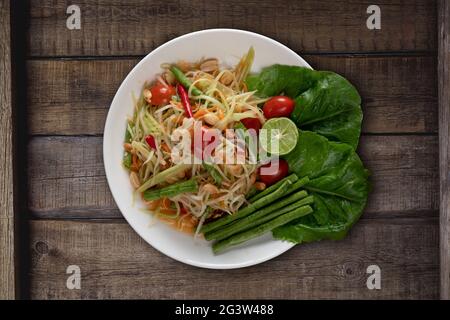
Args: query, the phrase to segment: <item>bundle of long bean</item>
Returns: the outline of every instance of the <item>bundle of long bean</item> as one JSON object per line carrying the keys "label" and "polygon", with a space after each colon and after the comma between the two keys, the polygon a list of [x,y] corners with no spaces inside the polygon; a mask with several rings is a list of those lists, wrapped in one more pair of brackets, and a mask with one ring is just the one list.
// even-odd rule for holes
{"label": "bundle of long bean", "polygon": [[[267,217],[275,217],[293,210],[299,207],[310,204],[314,201],[312,196],[307,197],[307,193],[304,189],[290,196],[260,210],[244,218],[240,219],[235,222],[213,232],[205,233],[205,240],[220,240],[228,237],[235,233],[240,232],[272,219]],[[273,212],[276,215],[272,215]]]}
{"label": "bundle of long bean", "polygon": [[303,206],[280,216],[270,221],[257,226],[257,227],[251,229],[234,235],[230,237],[223,240],[217,242],[213,244],[213,249],[214,253],[218,253],[232,246],[237,245],[264,234],[276,228],[292,221],[308,214],[314,210],[308,205],[307,206]]}
{"label": "bundle of long bean", "polygon": [[201,230],[204,234],[206,240],[216,240],[213,249],[215,253],[220,252],[231,246],[239,244],[270,231],[275,228],[312,212],[310,205],[314,201],[313,196],[309,196],[306,190],[300,189],[310,181],[308,177],[299,179],[294,173],[265,190],[249,198],[250,204],[237,212],[236,214],[222,218],[206,225]]}
{"label": "bundle of long bean", "polygon": [[204,233],[212,231],[218,228],[228,224],[238,219],[240,219],[269,204],[283,196],[292,184],[290,180],[285,180],[279,188],[270,194],[250,204],[232,215],[229,215],[207,224],[202,227],[201,232]]}
{"label": "bundle of long bean", "polygon": [[295,183],[298,179],[298,178],[296,174],[292,174],[288,176],[262,191],[251,197],[247,200],[251,203],[271,193],[280,187],[282,183],[289,180],[291,183]]}
{"label": "bundle of long bean", "polygon": [[[264,195],[237,212],[235,214],[227,216],[213,222],[207,224],[202,227],[201,232],[205,234],[215,230],[228,224],[238,219],[240,219],[250,214],[259,209],[271,204],[273,202],[296,191],[309,182],[309,178],[305,177],[299,180],[295,173],[283,179],[280,183],[274,184],[279,186],[275,188],[272,188],[270,193]],[[259,194],[255,195],[258,196]]]}

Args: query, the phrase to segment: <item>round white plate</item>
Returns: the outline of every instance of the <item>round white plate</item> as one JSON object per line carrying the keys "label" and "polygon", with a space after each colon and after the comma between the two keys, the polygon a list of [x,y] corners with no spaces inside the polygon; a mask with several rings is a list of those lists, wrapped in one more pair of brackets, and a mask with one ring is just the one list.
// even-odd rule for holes
{"label": "round white plate", "polygon": [[204,240],[191,237],[159,222],[143,210],[143,205],[138,196],[133,201],[133,190],[130,184],[128,172],[122,167],[123,143],[127,116],[132,115],[133,106],[132,93],[138,97],[144,82],[153,80],[155,75],[161,72],[160,65],[167,62],[174,62],[178,60],[194,61],[204,57],[216,57],[225,65],[234,66],[252,45],[255,50],[255,57],[252,72],[257,72],[262,68],[276,63],[283,64],[310,67],[301,57],[285,46],[269,38],[252,32],[230,29],[212,29],[187,34],[174,39],[162,45],[150,53],[137,64],[121,84],[113,100],[107,116],[104,133],[103,154],[106,174],[110,189],[116,202],[124,217],[136,232],[153,247],[168,256],[184,263],[204,268],[219,269],[229,269],[250,266],[266,261],[277,256],[291,248],[293,244],[272,239],[271,233],[218,255],[212,253],[211,244]]}

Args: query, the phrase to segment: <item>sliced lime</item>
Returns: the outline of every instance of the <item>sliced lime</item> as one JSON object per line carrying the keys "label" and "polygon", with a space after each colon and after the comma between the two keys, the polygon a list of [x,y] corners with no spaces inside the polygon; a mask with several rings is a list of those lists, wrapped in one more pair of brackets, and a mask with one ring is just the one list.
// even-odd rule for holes
{"label": "sliced lime", "polygon": [[265,122],[260,133],[259,137],[261,146],[264,150],[273,155],[285,155],[292,151],[295,147],[297,143],[298,137],[298,129],[294,122],[288,118],[284,117],[278,118],[272,118]]}

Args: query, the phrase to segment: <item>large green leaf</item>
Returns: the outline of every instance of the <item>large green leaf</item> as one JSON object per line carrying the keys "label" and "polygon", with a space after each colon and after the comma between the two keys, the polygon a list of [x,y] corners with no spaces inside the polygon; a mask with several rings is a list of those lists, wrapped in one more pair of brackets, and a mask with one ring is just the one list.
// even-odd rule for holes
{"label": "large green leaf", "polygon": [[258,74],[249,76],[246,80],[249,90],[257,90],[258,95],[265,97],[284,94],[295,99],[296,105],[291,117],[300,129],[313,131],[325,136],[330,140],[344,142],[356,149],[359,139],[362,119],[361,98],[353,85],[344,78],[336,73],[325,71],[317,71],[302,67],[281,65],[274,65],[264,69]]}
{"label": "large green leaf", "polygon": [[298,143],[293,151],[285,157],[289,164],[289,169],[300,177],[308,176],[311,180],[306,187],[314,197],[313,214],[302,218],[274,230],[273,234],[275,238],[299,243],[308,242],[324,239],[339,239],[345,236],[350,227],[358,220],[365,206],[369,190],[368,172],[351,146],[344,143],[334,142],[313,132],[300,130]]}
{"label": "large green leaf", "polygon": [[294,66],[276,64],[269,67],[264,68],[260,74],[253,74],[247,77],[246,80],[247,85],[250,90],[258,90],[258,95],[264,97],[268,97],[284,93],[291,97],[295,97],[312,87],[321,76],[319,72],[306,68]]}

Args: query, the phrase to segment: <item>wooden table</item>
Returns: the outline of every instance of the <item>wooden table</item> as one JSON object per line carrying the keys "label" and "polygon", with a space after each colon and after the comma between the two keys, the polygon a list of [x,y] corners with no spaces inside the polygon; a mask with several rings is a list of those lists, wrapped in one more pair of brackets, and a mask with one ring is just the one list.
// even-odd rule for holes
{"label": "wooden table", "polygon": [[[381,10],[381,30],[370,30],[366,27],[367,9],[374,1],[334,1],[202,0],[126,1],[112,0],[74,1],[81,8],[81,30],[66,28],[67,8],[73,1],[14,1],[0,0],[0,143],[2,150],[0,157],[0,297],[41,299],[72,298],[358,298],[406,298],[433,299],[450,297],[449,210],[450,119],[449,92],[449,2],[385,0],[375,1]],[[123,219],[113,200],[107,185],[102,160],[102,132],[107,111],[114,94],[124,77],[143,56],[159,45],[175,37],[192,31],[217,27],[239,28],[261,33],[282,42],[303,56],[314,68],[338,72],[355,84],[363,97],[364,123],[359,152],[371,172],[374,188],[363,216],[344,241],[328,241],[298,246],[271,261],[249,268],[225,271],[200,269],[179,263],[161,254],[144,242]],[[381,268],[381,290],[369,290],[366,285],[368,266],[374,264]],[[78,265],[81,270],[81,290],[66,288],[68,265]]]}

